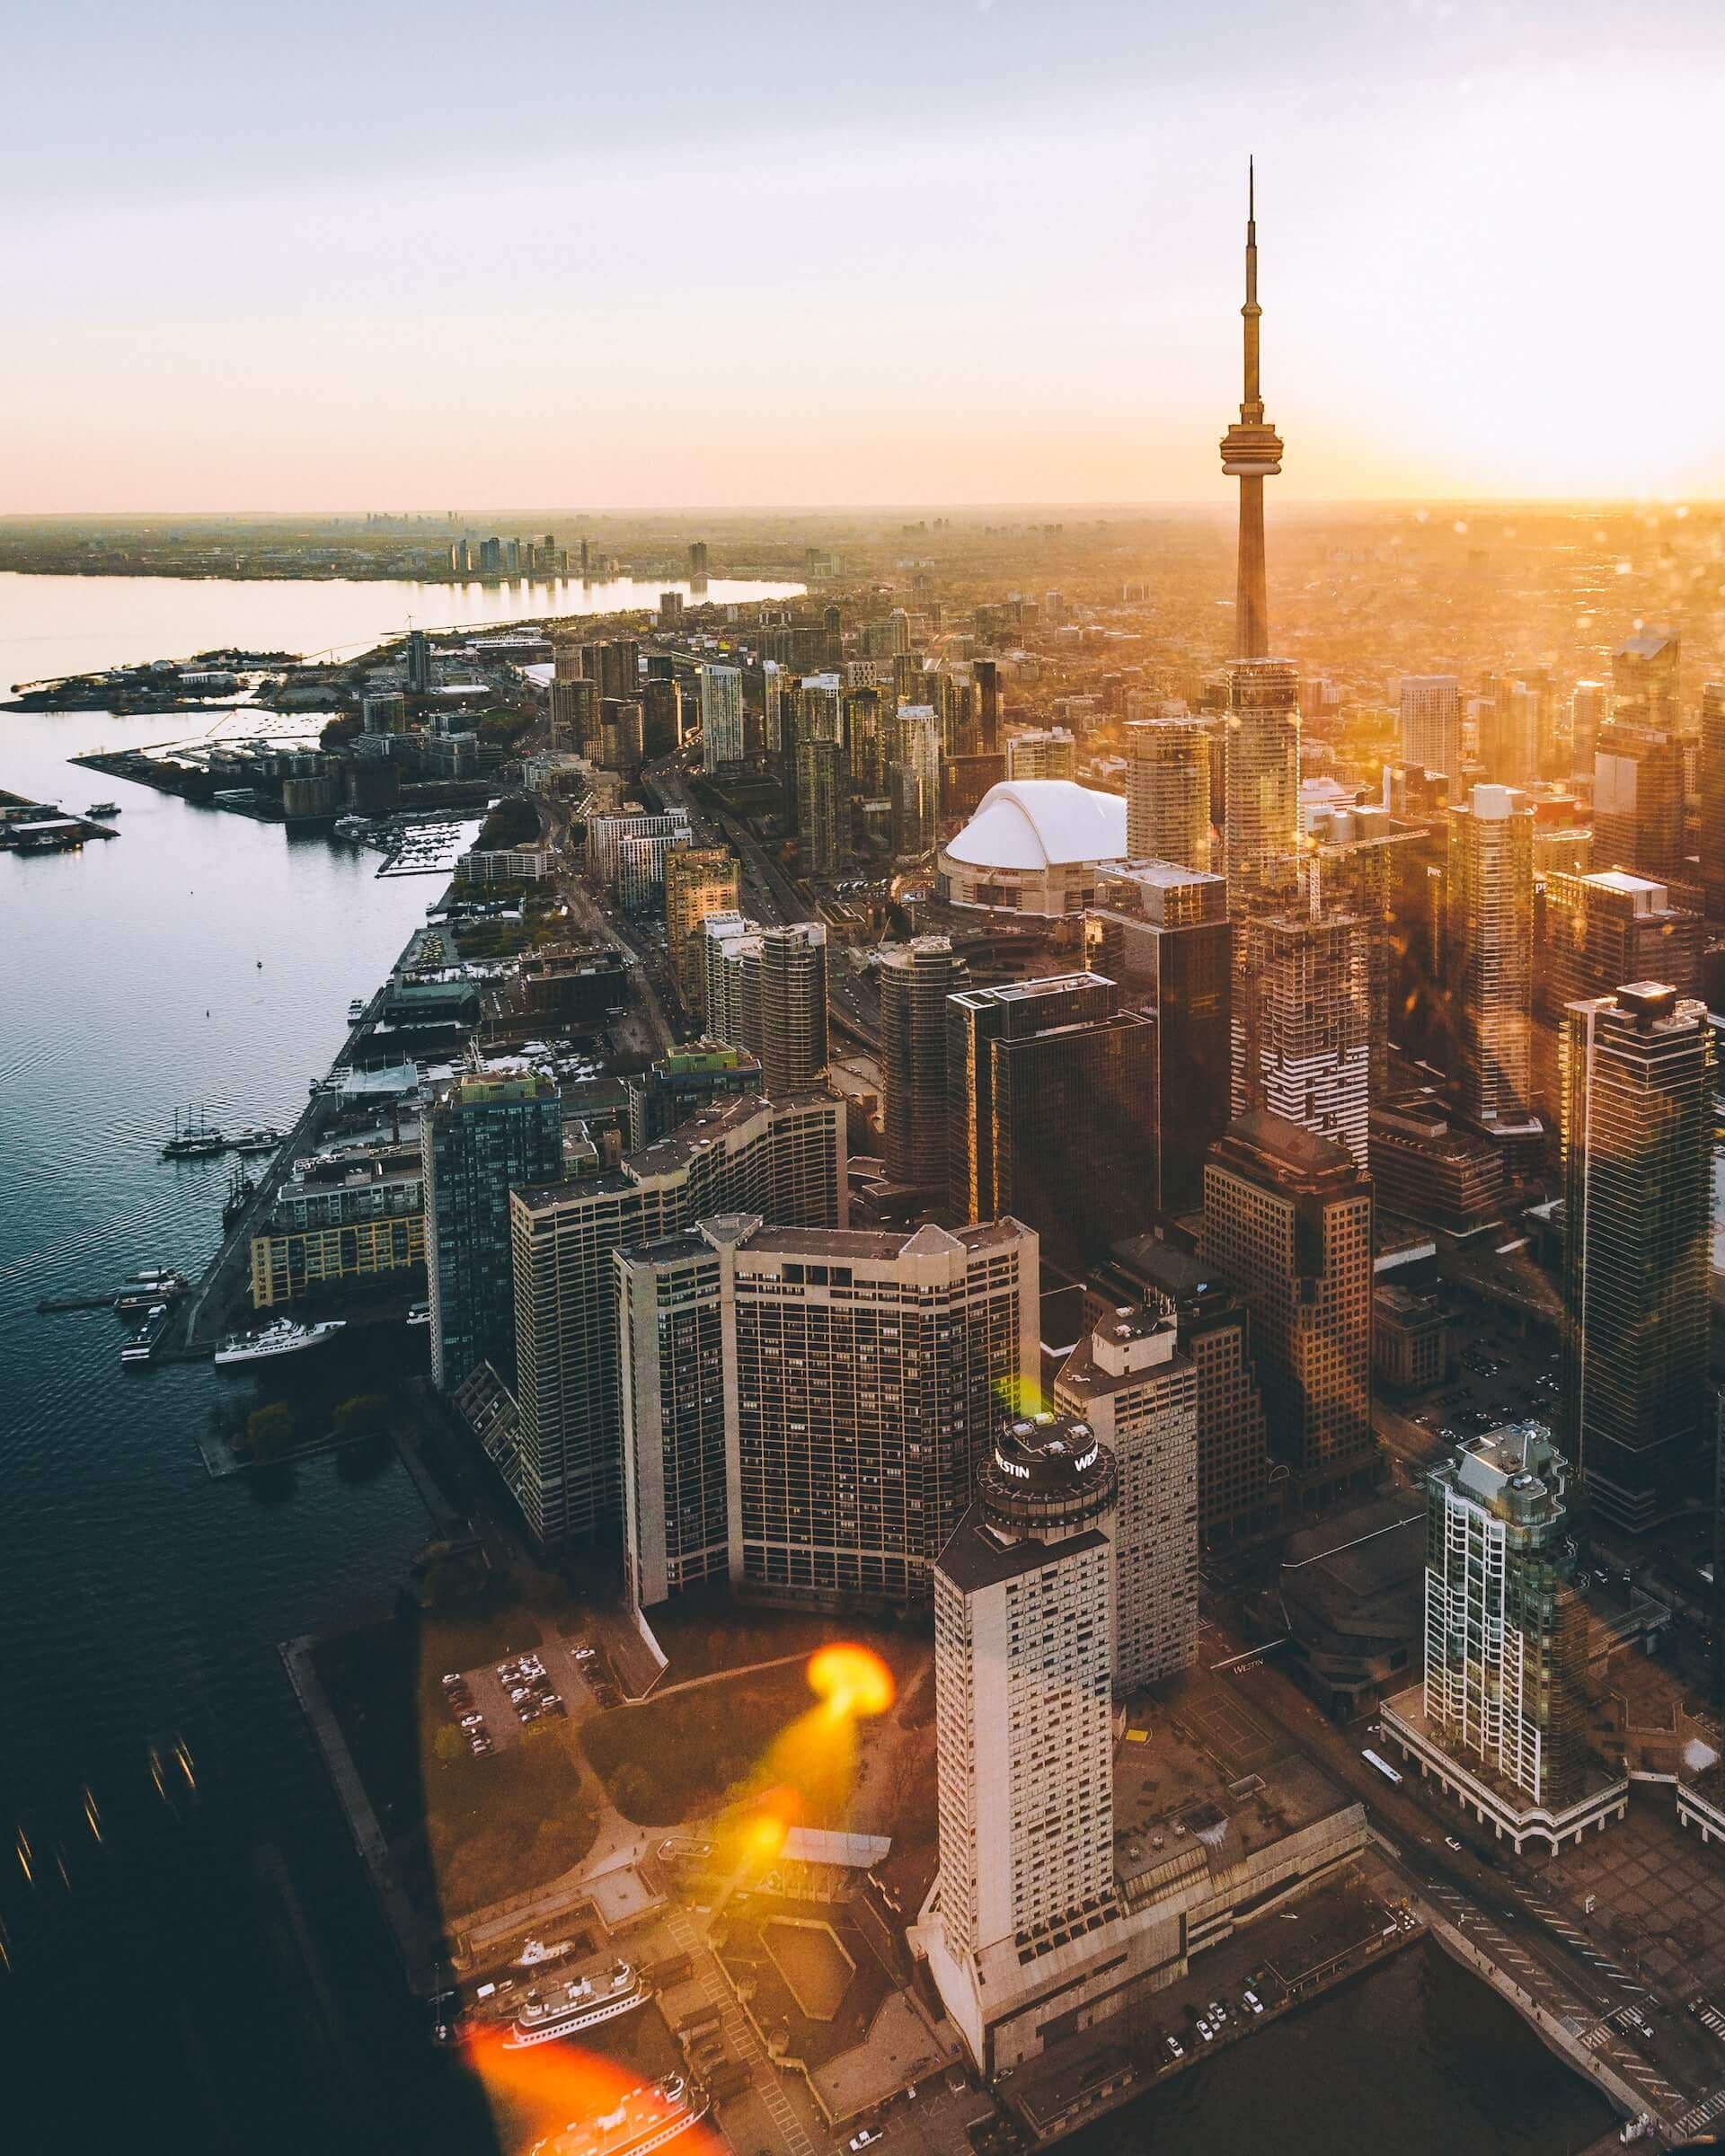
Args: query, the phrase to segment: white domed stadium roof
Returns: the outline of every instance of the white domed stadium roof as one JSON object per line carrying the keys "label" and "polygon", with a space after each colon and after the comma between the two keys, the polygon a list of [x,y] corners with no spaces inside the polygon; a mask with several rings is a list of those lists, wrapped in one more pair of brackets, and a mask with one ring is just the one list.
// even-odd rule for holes
{"label": "white domed stadium roof", "polygon": [[1124,798],[1062,779],[1024,780],[997,782],[986,792],[972,818],[943,849],[953,861],[975,866],[1033,871],[1053,865],[1124,859],[1127,850],[1127,805]]}

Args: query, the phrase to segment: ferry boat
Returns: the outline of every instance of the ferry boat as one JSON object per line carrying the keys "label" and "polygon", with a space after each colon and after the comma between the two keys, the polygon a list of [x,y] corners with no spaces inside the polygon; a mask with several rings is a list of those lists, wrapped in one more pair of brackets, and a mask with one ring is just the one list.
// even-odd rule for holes
{"label": "ferry boat", "polygon": [[594,1976],[576,1978],[544,1988],[534,1987],[527,1992],[502,2043],[506,2048],[525,2048],[568,2036],[635,2010],[650,1999],[652,1992],[632,1966],[620,1960],[607,1972]]}
{"label": "ferry boat", "polygon": [[282,1133],[272,1126],[256,1126],[243,1128],[230,1142],[233,1150],[242,1153],[253,1153],[272,1151],[280,1144]]}
{"label": "ferry boat", "polygon": [[271,1358],[328,1344],[335,1333],[343,1329],[344,1321],[325,1321],[305,1325],[282,1317],[254,1335],[228,1335],[212,1358],[217,1365],[232,1365]]}
{"label": "ferry boat", "polygon": [[428,1301],[416,1303],[410,1306],[405,1321],[410,1328],[429,1327],[431,1318],[430,1304]]}
{"label": "ferry boat", "polygon": [[612,2111],[590,2120],[576,2120],[534,2143],[529,2156],[645,2156],[675,2139],[706,2116],[711,2100],[704,2088],[672,2073],[658,2082],[637,2088],[623,2097]]}
{"label": "ferry boat", "polygon": [[148,1363],[152,1358],[156,1346],[166,1330],[170,1317],[170,1306],[165,1303],[158,1302],[151,1306],[141,1326],[121,1346],[119,1358],[122,1365],[135,1366]]}
{"label": "ferry boat", "polygon": [[149,1268],[138,1271],[124,1281],[113,1298],[113,1309],[123,1314],[138,1311],[146,1312],[158,1303],[170,1303],[187,1291],[189,1284],[183,1274],[169,1268]]}
{"label": "ferry boat", "polygon": [[218,1154],[226,1150],[227,1142],[220,1129],[208,1124],[202,1108],[196,1110],[187,1109],[182,1127],[180,1110],[175,1109],[173,1135],[161,1146],[162,1157],[171,1159],[207,1157]]}
{"label": "ferry boat", "polygon": [[119,805],[111,801],[102,801],[90,805],[85,813],[87,817],[93,819],[105,819],[117,816],[121,812]]}

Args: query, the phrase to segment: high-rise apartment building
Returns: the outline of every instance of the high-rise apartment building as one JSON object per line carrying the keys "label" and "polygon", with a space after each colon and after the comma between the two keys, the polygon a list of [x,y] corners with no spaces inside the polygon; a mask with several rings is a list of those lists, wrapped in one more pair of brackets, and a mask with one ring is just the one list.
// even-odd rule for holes
{"label": "high-rise apartment building", "polygon": [[1544,883],[1543,943],[1536,972],[1539,1011],[1548,1021],[1558,1021],[1565,1004],[1610,994],[1622,984],[1655,978],[1671,984],[1682,998],[1702,996],[1703,917],[1671,906],[1665,885],[1616,870],[1592,874],[1547,873]]}
{"label": "high-rise apartment building", "polygon": [[588,816],[586,827],[586,867],[590,879],[606,889],[616,890],[622,875],[624,841],[630,839],[658,839],[680,846],[689,844],[691,833],[687,811],[679,808],[663,813],[636,812]]}
{"label": "high-rise apartment building", "polygon": [[614,1250],[682,1232],[702,1218],[742,1210],[785,1225],[842,1226],[845,1212],[845,1120],[843,1101],[821,1092],[775,1100],[746,1096],[697,1118],[611,1171],[573,1182],[518,1188],[511,1195],[518,1413],[491,1455],[536,1538],[544,1543],[592,1533],[620,1516],[622,1458]]}
{"label": "high-rise apartment building", "polygon": [[1237,659],[1226,668],[1225,793],[1222,864],[1235,912],[1250,910],[1264,895],[1290,885],[1300,848],[1299,800],[1300,722],[1297,668],[1283,661],[1260,658]]}
{"label": "high-rise apartment building", "polygon": [[[584,676],[553,680],[549,692],[553,749],[587,754],[598,744],[601,729],[599,685],[597,681]],[[568,647],[559,646],[560,656]]]}
{"label": "high-rise apartment building", "polygon": [[1609,716],[1610,691],[1605,683],[1579,680],[1572,689],[1570,702],[1570,771],[1577,775],[1592,773],[1598,732]]}
{"label": "high-rise apartment building", "polygon": [[1076,744],[1075,737],[1064,728],[1024,731],[1009,737],[1006,743],[1006,773],[1008,780],[1041,779],[1075,779],[1076,768]]}
{"label": "high-rise apartment building", "polygon": [[1576,1547],[1568,1503],[1568,1466],[1543,1425],[1507,1426],[1467,1443],[1429,1474],[1423,1691],[1392,1702],[1391,1735],[1415,1698],[1423,1709],[1417,1733],[1448,1756],[1461,1776],[1484,1783],[1491,1794],[1488,1816],[1502,1814],[1516,1831],[1536,1816],[1560,1829],[1589,1780],[1587,1606],[1575,1585]]}
{"label": "high-rise apartment building", "polygon": [[991,755],[999,753],[1001,714],[1000,689],[998,663],[994,658],[978,658],[973,663],[973,676],[978,694],[978,753]]}
{"label": "high-rise apartment building", "polygon": [[1273,1451],[1289,1468],[1297,1491],[1314,1498],[1369,1480],[1377,1457],[1371,1415],[1372,1187],[1342,1146],[1273,1115],[1257,1111],[1238,1120],[1213,1149],[1207,1169],[1199,1260],[1247,1297]]}
{"label": "high-rise apartment building", "polygon": [[768,1227],[751,1215],[706,1218],[689,1233],[615,1252],[620,1303],[628,1580],[636,1602],[648,1606],[715,1577],[765,1601],[907,1606],[928,1596],[932,1565],[971,1501],[975,1474],[1003,1411],[1038,1366],[1036,1238],[1014,1222],[889,1233]]}
{"label": "high-rise apartment building", "polygon": [[1199,872],[1210,867],[1209,743],[1202,723],[1190,719],[1159,719],[1133,724],[1127,729],[1128,853],[1135,861],[1165,861]]}
{"label": "high-rise apartment building", "polygon": [[949,1204],[960,1220],[992,1219],[1009,1213],[1036,1229],[1052,1256],[1063,1263],[1148,1225],[1155,1151],[1154,1020],[1120,1008],[1118,986],[1098,975],[1084,973],[961,992],[948,999]]}
{"label": "high-rise apartment building", "polygon": [[741,669],[716,664],[704,664],[700,673],[700,708],[703,738],[703,768],[711,773],[726,764],[742,762],[746,753]]}
{"label": "high-rise apartment building", "polygon": [[1614,709],[1613,717],[1600,730],[1595,749],[1592,864],[1599,870],[1618,869],[1667,881],[1683,878],[1685,848],[1684,815],[1685,786],[1683,744],[1674,730],[1646,724]]}
{"label": "high-rise apartment building", "polygon": [[1238,924],[1233,1023],[1237,1047],[1230,1097],[1236,1115],[1261,1109],[1342,1144],[1362,1171],[1367,1160],[1371,1058],[1370,950],[1368,924],[1356,914],[1283,912],[1248,919]]}
{"label": "high-rise apartment building", "polygon": [[1525,1127],[1533,1096],[1531,1056],[1534,919],[1533,816],[1504,785],[1474,785],[1466,804],[1451,807],[1446,882],[1446,940],[1456,1050],[1455,1086],[1462,1114],[1486,1126]]}
{"label": "high-rise apartment building", "polygon": [[681,746],[683,728],[681,687],[674,678],[650,675],[641,685],[639,701],[642,715],[642,754],[649,759],[672,755]]}
{"label": "high-rise apartment building", "polygon": [[1055,1408],[1088,1424],[1116,1461],[1119,1504],[1115,1529],[1115,1631],[1112,1678],[1115,1693],[1123,1697],[1191,1666],[1198,1650],[1198,1374],[1191,1360],[1180,1348],[1176,1321],[1160,1306],[1110,1310],[1078,1344],[1062,1367],[1055,1389]]}
{"label": "high-rise apartment building", "polygon": [[1565,1200],[1562,1440],[1598,1515],[1628,1531],[1643,1530],[1673,1508],[1695,1474],[1711,1434],[1707,1383],[1715,1047],[1706,1007],[1662,983],[1641,982],[1566,1008],[1563,1046],[1562,1144]]}
{"label": "high-rise apartment building", "polygon": [[1680,720],[1680,633],[1650,626],[1629,636],[1612,656],[1612,697],[1614,716],[1634,712],[1646,723],[1668,731],[1675,731]]}
{"label": "high-rise apartment building", "polygon": [[978,1500],[942,1553],[935,1575],[935,1666],[940,1846],[937,1922],[929,1958],[942,1996],[978,2060],[991,2059],[991,1993],[1017,1992],[1029,1965],[1119,1914],[1113,1865],[1112,1744],[1112,1549],[1117,1486],[1114,1461],[1085,1425],[1048,1416],[1005,1425],[978,1477]]}
{"label": "high-rise apartment building", "polygon": [[432,1100],[420,1120],[432,1375],[440,1390],[452,1390],[487,1361],[506,1386],[515,1378],[514,1272],[511,1250],[509,1192],[514,1188],[553,1180],[562,1172],[562,1118],[558,1087],[550,1077],[464,1074]]}
{"label": "high-rise apartment building", "polygon": [[1459,788],[1462,772],[1462,700],[1460,681],[1454,676],[1403,676],[1400,685],[1400,742],[1403,761],[1421,770],[1443,774],[1452,793]]}
{"label": "high-rise apartment building", "polygon": [[699,928],[711,915],[736,913],[739,904],[740,870],[737,858],[724,846],[690,846],[673,851],[665,861],[664,876],[668,962],[686,1012],[702,1016],[704,1010],[704,972]]}
{"label": "high-rise apartment building", "polygon": [[955,956],[950,938],[928,934],[904,945],[883,946],[878,953],[881,1027],[885,1164],[890,1180],[915,1188],[944,1191],[947,1180],[948,1114],[947,1063],[947,999],[969,985],[969,967]]}
{"label": "high-rise apartment building", "polygon": [[1107,1261],[1088,1274],[1086,1317],[1099,1323],[1121,1304],[1142,1302],[1168,1311],[1176,1325],[1179,1348],[1195,1373],[1198,1524],[1199,1536],[1207,1543],[1263,1529],[1279,1511],[1287,1470],[1270,1459],[1265,1409],[1251,1352],[1250,1313],[1245,1300],[1219,1273],[1173,1245],[1146,1235],[1118,1244]]}
{"label": "high-rise apartment building", "polygon": [[942,729],[938,712],[929,704],[902,704],[892,725],[893,752],[889,775],[892,809],[893,851],[899,859],[913,859],[930,851],[938,836],[942,752]]}
{"label": "high-rise apartment building", "polygon": [[674,1049],[624,1081],[628,1097],[627,1151],[633,1153],[654,1143],[718,1102],[763,1091],[760,1062],[748,1049],[699,1038]]}
{"label": "high-rise apartment building", "polygon": [[1482,702],[1478,719],[1479,755],[1491,782],[1504,787],[1524,788],[1533,784],[1541,775],[1541,747],[1544,704],[1539,691],[1518,680],[1500,676],[1490,684],[1492,694]]}
{"label": "high-rise apartment building", "polygon": [[1700,866],[1709,922],[1725,923],[1725,681],[1706,684],[1702,691],[1699,753],[1699,789],[1701,800]]}
{"label": "high-rise apartment building", "polygon": [[[828,1064],[827,939],[824,925],[805,922],[762,928],[759,932],[758,1038],[742,1040],[761,1058],[767,1092],[776,1096],[798,1091],[820,1082]],[[746,1021],[749,1003],[746,991],[744,1005]]]}
{"label": "high-rise apartment building", "polygon": [[1204,1159],[1229,1120],[1234,925],[1229,918],[1225,879],[1164,863],[1137,863],[1109,876],[1101,892],[1102,906],[1087,919],[1098,940],[1092,951],[1094,970],[1119,982],[1126,1004],[1154,1014],[1157,1139],[1154,1206],[1163,1213],[1193,1210],[1201,1201]]}
{"label": "high-rise apartment building", "polygon": [[849,777],[844,745],[836,738],[804,738],[798,749],[799,828],[803,873],[819,881],[839,877],[849,854]]}

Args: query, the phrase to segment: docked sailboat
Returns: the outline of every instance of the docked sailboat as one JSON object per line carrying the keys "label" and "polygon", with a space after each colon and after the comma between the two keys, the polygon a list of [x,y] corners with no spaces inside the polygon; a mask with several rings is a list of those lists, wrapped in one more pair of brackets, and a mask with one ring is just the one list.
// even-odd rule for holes
{"label": "docked sailboat", "polygon": [[175,1109],[173,1134],[161,1147],[162,1157],[168,1159],[210,1157],[226,1151],[227,1141],[219,1128],[209,1125],[204,1109],[187,1109],[182,1123],[181,1111]]}

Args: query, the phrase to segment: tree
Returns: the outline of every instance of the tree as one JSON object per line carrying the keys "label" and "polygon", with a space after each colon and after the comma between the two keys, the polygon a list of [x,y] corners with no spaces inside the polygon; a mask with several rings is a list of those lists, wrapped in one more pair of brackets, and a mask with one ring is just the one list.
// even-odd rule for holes
{"label": "tree", "polygon": [[380,1432],[387,1424],[390,1404],[385,1395],[374,1392],[352,1397],[340,1403],[332,1411],[332,1424],[337,1436],[350,1437]]}
{"label": "tree", "polygon": [[247,1418],[245,1441],[253,1459],[261,1464],[281,1460],[292,1449],[296,1435],[291,1409],[283,1402],[271,1402],[252,1411]]}

